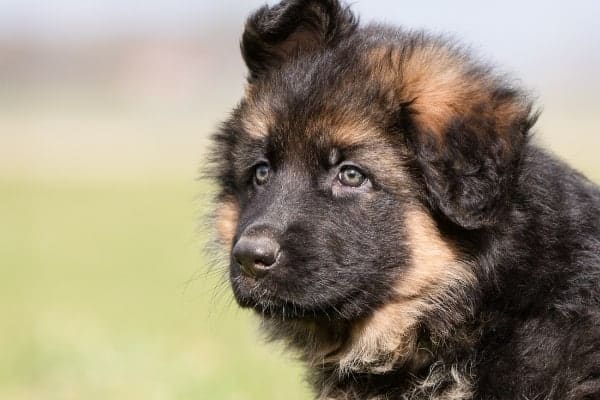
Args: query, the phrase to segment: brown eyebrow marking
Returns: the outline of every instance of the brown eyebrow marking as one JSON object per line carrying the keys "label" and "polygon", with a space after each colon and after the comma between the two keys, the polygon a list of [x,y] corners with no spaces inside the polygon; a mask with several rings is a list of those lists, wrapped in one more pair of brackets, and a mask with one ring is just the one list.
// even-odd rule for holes
{"label": "brown eyebrow marking", "polygon": [[325,121],[329,129],[332,129],[332,139],[335,146],[339,148],[351,147],[361,145],[378,136],[380,134],[372,128],[367,121],[337,118]]}
{"label": "brown eyebrow marking", "polygon": [[249,93],[242,103],[242,108],[241,125],[245,133],[251,137],[258,139],[267,136],[271,127],[275,124],[275,118],[272,110],[266,101],[263,101],[257,98],[253,93]]}

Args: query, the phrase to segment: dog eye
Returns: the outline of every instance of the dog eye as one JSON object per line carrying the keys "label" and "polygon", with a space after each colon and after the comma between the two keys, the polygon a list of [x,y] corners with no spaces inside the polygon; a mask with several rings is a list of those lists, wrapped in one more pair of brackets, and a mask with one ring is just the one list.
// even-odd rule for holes
{"label": "dog eye", "polygon": [[362,185],[367,179],[365,175],[357,168],[352,166],[348,166],[343,168],[338,175],[338,179],[343,185],[351,187],[358,187]]}
{"label": "dog eye", "polygon": [[264,185],[268,180],[270,173],[270,167],[266,164],[262,163],[255,167],[255,169],[254,178],[257,185]]}

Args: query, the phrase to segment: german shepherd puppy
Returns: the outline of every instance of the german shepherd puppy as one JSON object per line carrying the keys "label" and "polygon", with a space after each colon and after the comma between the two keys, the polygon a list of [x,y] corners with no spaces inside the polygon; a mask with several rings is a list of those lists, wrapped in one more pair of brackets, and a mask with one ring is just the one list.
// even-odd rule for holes
{"label": "german shepherd puppy", "polygon": [[350,10],[335,0],[289,0],[259,9],[247,22],[240,47],[249,72],[245,96],[213,138],[212,173],[219,187],[215,219],[219,240],[230,252],[229,276],[238,305],[255,310],[271,338],[285,341],[310,367],[310,379],[318,399],[490,399],[531,400],[600,399],[600,188],[529,141],[537,115],[527,94],[444,38],[380,25],[360,26]]}

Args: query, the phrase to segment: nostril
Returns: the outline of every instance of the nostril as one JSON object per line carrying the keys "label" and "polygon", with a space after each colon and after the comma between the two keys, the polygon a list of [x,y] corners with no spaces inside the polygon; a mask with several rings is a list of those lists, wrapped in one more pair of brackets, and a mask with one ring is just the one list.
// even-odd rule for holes
{"label": "nostril", "polygon": [[279,246],[277,242],[270,238],[262,236],[258,237],[246,237],[242,236],[233,248],[232,254],[235,260],[239,265],[244,274],[254,277],[258,277],[264,275],[276,262],[279,251]]}

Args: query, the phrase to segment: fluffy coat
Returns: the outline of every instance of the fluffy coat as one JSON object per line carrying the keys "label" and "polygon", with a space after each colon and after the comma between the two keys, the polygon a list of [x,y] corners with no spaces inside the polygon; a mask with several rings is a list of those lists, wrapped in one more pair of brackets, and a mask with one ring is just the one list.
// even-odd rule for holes
{"label": "fluffy coat", "polygon": [[[276,260],[263,277],[245,274],[236,255],[231,256],[229,271],[234,294],[240,306],[255,309],[271,338],[285,341],[308,365],[316,397],[323,399],[568,400],[600,399],[600,189],[583,176],[530,142],[530,137],[537,115],[527,94],[452,42],[440,37],[378,25],[360,26],[350,10],[334,0],[288,0],[272,7],[264,6],[249,18],[242,39],[242,53],[249,70],[246,94],[213,139],[211,175],[219,187],[215,220],[219,241],[229,251],[242,241],[259,238],[276,243]],[[364,178],[359,187],[343,183],[347,170]],[[257,167],[269,173],[257,181]]]}

